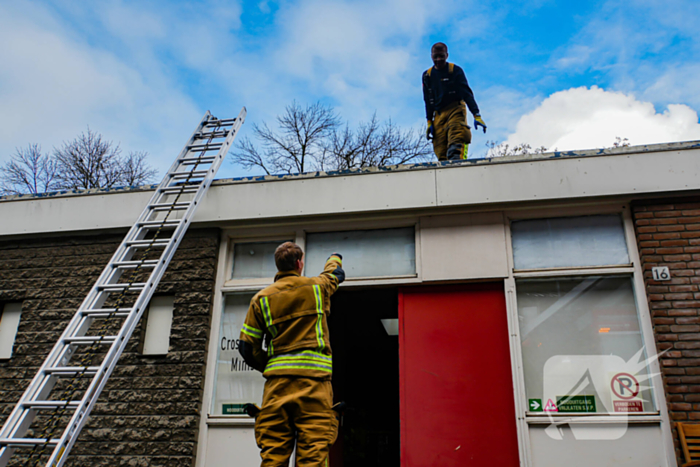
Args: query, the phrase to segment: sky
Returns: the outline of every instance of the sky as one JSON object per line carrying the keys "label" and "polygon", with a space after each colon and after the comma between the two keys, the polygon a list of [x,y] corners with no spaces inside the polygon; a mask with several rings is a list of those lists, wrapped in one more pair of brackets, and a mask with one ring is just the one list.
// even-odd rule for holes
{"label": "sky", "polygon": [[[588,149],[611,146],[617,137],[627,138],[632,145],[700,139],[700,27],[700,3],[696,0],[502,1],[444,0],[440,2],[405,0],[254,0],[150,1],[100,0],[91,2],[14,0],[0,5],[0,165],[18,149],[35,142],[47,153],[89,128],[118,143],[124,151],[148,151],[150,164],[163,172],[173,161],[207,109],[220,118],[234,117],[244,105],[249,114],[239,136],[252,136],[252,124],[273,121],[292,101],[305,105],[319,101],[333,107],[341,117],[354,125],[371,118],[375,111],[378,118],[424,131],[425,119],[420,77],[431,64],[430,45],[440,40],[449,46],[449,60],[463,67],[489,130],[474,134],[469,157],[487,156],[487,141],[562,150]],[[253,174],[227,161],[220,170],[218,179]]]}

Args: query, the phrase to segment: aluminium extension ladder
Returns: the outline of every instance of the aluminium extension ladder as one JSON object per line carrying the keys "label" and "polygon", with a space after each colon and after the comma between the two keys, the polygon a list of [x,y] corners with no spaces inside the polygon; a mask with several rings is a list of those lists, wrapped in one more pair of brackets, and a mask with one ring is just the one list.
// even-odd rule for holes
{"label": "aluminium extension ladder", "polygon": [[[197,208],[227,153],[246,115],[244,107],[236,119],[218,120],[207,112],[143,211],[122,242],[18,402],[0,432],[0,467],[5,467],[17,448],[31,448],[28,465],[38,465],[48,446],[54,448],[45,466],[62,467],[68,455],[145,309],[187,229]],[[38,437],[25,437],[39,411],[48,419]],[[73,413],[59,437],[53,437],[67,417]],[[80,365],[68,364],[75,353]],[[63,392],[57,396],[52,391],[60,378],[64,378],[54,392]],[[101,356],[100,364],[91,363]]]}

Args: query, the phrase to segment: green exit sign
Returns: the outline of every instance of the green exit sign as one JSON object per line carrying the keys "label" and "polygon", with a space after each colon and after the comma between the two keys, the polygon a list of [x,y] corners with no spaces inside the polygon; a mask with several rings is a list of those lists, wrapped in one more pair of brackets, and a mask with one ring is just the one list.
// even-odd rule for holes
{"label": "green exit sign", "polygon": [[596,407],[595,396],[591,395],[577,395],[573,396],[556,396],[558,412],[571,413],[575,412],[580,413],[593,413],[597,412]]}
{"label": "green exit sign", "polygon": [[222,415],[231,415],[246,414],[244,407],[247,404],[222,404]]}

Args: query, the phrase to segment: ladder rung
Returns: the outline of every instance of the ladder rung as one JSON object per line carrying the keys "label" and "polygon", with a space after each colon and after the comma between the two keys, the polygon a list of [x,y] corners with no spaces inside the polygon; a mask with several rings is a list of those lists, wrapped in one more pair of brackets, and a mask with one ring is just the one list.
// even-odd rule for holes
{"label": "ladder rung", "polygon": [[60,443],[60,439],[51,439],[47,441],[47,439],[31,438],[0,438],[0,445],[3,445],[11,447],[24,447],[40,445],[56,445]]}
{"label": "ladder rung", "polygon": [[179,220],[155,220],[151,221],[146,221],[138,222],[136,226],[143,227],[176,227],[182,222]]}
{"label": "ladder rung", "polygon": [[182,165],[186,165],[207,164],[213,162],[217,156],[206,156],[204,157],[190,157],[184,158],[179,161]]}
{"label": "ladder rung", "polygon": [[151,208],[185,208],[189,207],[191,203],[188,201],[184,202],[168,203],[160,203],[152,204],[147,207]]}
{"label": "ladder rung", "polygon": [[230,119],[229,119],[212,120],[204,125],[204,127],[223,126],[229,126],[233,124],[236,120],[236,118],[232,118]]}
{"label": "ladder rung", "polygon": [[224,138],[228,136],[228,131],[223,131],[215,130],[217,131],[202,132],[195,134],[194,138],[197,139],[220,138]]}
{"label": "ladder rung", "polygon": [[224,144],[220,142],[213,142],[206,144],[194,144],[187,147],[189,152],[200,152],[219,151]]}
{"label": "ladder rung", "polygon": [[120,317],[125,317],[129,315],[130,308],[120,308],[121,311],[116,312],[114,308],[108,308],[104,309],[91,309],[79,311],[83,316],[87,316],[95,318]]}
{"label": "ladder rung", "polygon": [[170,204],[170,205],[159,206],[155,207],[152,206],[148,208],[150,208],[152,212],[161,212],[178,211],[182,211],[186,210],[190,207],[189,206],[185,206],[177,205]]}
{"label": "ladder rung", "polygon": [[46,368],[42,371],[46,374],[62,374],[71,375],[81,373],[88,375],[94,375],[99,371],[100,367],[91,367],[73,366],[68,367],[52,367]]}
{"label": "ladder rung", "polygon": [[119,261],[111,263],[113,267],[121,269],[133,269],[138,267],[145,268],[151,268],[157,266],[160,260],[144,260],[142,261],[134,260],[132,261]]}
{"label": "ladder rung", "polygon": [[107,344],[116,341],[117,336],[82,336],[80,337],[72,337],[64,338],[64,342],[70,344],[84,344],[99,343],[103,343]]}
{"label": "ladder rung", "polygon": [[202,177],[206,176],[209,171],[207,170],[197,170],[199,171],[184,172],[170,173],[171,177],[176,180],[183,179]]}
{"label": "ladder rung", "polygon": [[59,408],[63,407],[72,409],[76,408],[80,405],[81,401],[36,401],[22,402],[21,405],[26,408],[31,409],[46,409]]}
{"label": "ladder rung", "polygon": [[161,193],[168,194],[178,194],[195,193],[199,188],[199,184],[193,186],[181,185],[172,186],[161,189]]}
{"label": "ladder rung", "polygon": [[125,242],[126,247],[135,247],[139,248],[146,247],[165,247],[170,243],[170,239],[160,239],[156,240],[134,240]]}
{"label": "ladder rung", "polygon": [[145,288],[146,283],[134,283],[130,284],[126,283],[116,283],[112,284],[99,284],[96,286],[98,290],[111,291],[125,290],[126,289],[134,291],[141,290]]}

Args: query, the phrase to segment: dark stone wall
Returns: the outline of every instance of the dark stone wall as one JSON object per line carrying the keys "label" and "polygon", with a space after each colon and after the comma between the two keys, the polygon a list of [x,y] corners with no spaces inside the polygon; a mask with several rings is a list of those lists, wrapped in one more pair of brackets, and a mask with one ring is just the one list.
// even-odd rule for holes
{"label": "dark stone wall", "polygon": [[[155,293],[175,296],[169,352],[164,356],[152,357],[142,356],[140,349],[145,319],[138,325],[68,459],[66,466],[193,466],[195,457],[215,281],[219,241],[219,229],[192,230],[187,233]],[[22,313],[12,358],[0,361],[0,424],[4,422],[28,384],[121,241],[123,235],[96,235],[91,236],[33,239],[0,242],[0,303],[22,302]],[[35,465],[35,459],[28,463],[28,450],[17,450],[10,465]],[[46,420],[38,417],[32,428],[33,436],[40,436]]]}

